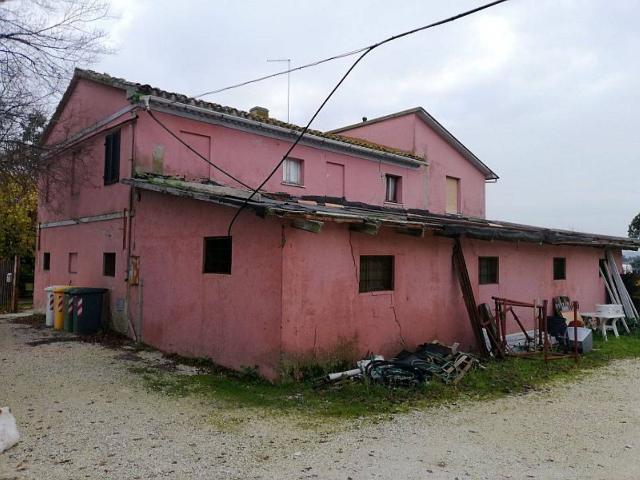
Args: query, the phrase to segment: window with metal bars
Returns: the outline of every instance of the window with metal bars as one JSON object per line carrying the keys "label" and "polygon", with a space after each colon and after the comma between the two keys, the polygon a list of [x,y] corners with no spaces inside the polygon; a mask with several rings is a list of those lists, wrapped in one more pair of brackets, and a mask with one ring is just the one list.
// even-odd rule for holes
{"label": "window with metal bars", "polygon": [[562,280],[566,279],[566,258],[562,257],[557,257],[553,259],[553,276],[554,280]]}
{"label": "window with metal bars", "polygon": [[388,291],[394,289],[394,256],[360,256],[360,269],[359,292]]}
{"label": "window with metal bars", "polygon": [[499,257],[479,257],[479,284],[499,284]]}

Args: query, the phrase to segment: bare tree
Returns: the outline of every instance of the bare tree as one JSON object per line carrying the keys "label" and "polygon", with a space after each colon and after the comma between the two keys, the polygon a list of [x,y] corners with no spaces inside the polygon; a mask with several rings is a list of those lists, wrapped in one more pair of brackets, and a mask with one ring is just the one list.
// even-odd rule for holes
{"label": "bare tree", "polygon": [[28,126],[33,114],[50,113],[52,104],[62,91],[76,66],[93,62],[97,56],[106,52],[104,44],[105,32],[99,28],[100,22],[108,16],[108,4],[103,0],[19,0],[0,2],[0,151],[9,149],[17,142],[21,142],[20,135]]}
{"label": "bare tree", "polygon": [[[11,235],[0,235],[0,251],[15,249],[16,241],[9,241],[19,233],[16,229],[27,228],[29,238],[34,230],[29,225],[35,223],[34,198],[39,187],[49,186],[52,181],[66,181],[59,172],[67,172],[62,162],[47,162],[46,150],[57,149],[57,145],[41,146],[40,139],[46,120],[71,77],[75,67],[92,63],[98,56],[108,52],[103,43],[107,34],[99,27],[108,14],[108,0],[0,0],[0,212],[29,218],[1,218],[2,222]],[[29,203],[30,208],[18,209],[12,207]]]}

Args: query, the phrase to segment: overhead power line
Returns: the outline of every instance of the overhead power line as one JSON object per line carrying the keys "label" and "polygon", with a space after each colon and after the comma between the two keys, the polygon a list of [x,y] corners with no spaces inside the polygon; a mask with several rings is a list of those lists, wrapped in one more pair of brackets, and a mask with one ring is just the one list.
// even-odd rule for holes
{"label": "overhead power line", "polygon": [[369,48],[370,47],[364,47],[359,49],[332,56],[324,59],[319,60],[303,65],[260,77],[224,87],[218,89],[205,92],[195,96],[194,98],[199,98],[237,88],[269,79],[294,72],[317,66],[328,62],[358,54]]}
{"label": "overhead power line", "polygon": [[[430,24],[409,30],[405,32],[391,36],[381,41],[346,54],[332,57],[331,59],[342,58],[358,53],[362,53],[358,57],[339,80],[322,102],[305,126],[300,132],[293,143],[280,160],[274,167],[266,178],[252,192],[243,202],[230,221],[228,228],[228,236],[231,236],[232,228],[238,217],[252,199],[258,192],[273,176],[284,162],[289,155],[300,142],[310,127],[313,122],[333,95],[363,58],[373,50],[383,45],[407,36],[438,26],[448,23],[492,7],[499,4],[504,3],[509,0],[497,0],[478,7]],[[255,82],[261,80],[257,79],[255,80],[217,90],[221,91]],[[324,63],[331,60],[326,59],[315,64]],[[283,75],[287,71],[278,73]],[[297,68],[298,70],[305,66]]]}
{"label": "overhead power line", "polygon": [[223,92],[284,75],[310,68],[339,59],[347,58],[372,49],[383,44],[423,30],[450,22],[507,1],[508,0],[495,1],[457,15],[432,24],[416,28],[388,38],[380,42],[318,60],[293,68],[288,68],[285,70],[223,87],[217,89],[204,92],[193,97],[198,98]]}

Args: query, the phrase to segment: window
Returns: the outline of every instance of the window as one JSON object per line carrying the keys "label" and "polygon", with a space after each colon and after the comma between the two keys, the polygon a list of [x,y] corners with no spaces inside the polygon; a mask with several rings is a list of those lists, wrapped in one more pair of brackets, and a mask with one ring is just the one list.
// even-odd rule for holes
{"label": "window", "polygon": [[394,256],[360,256],[360,271],[359,292],[387,291],[394,289]]}
{"label": "window", "polygon": [[499,257],[479,257],[479,284],[495,284],[499,283]]}
{"label": "window", "polygon": [[116,265],[116,254],[112,252],[104,252],[103,255],[103,275],[106,276],[115,277]]}
{"label": "window", "polygon": [[43,256],[43,260],[42,269],[45,271],[49,271],[50,269],[50,253],[48,252],[44,252]]}
{"label": "window", "polygon": [[68,262],[68,272],[71,273],[77,273],[78,253],[76,252],[71,252],[73,253],[69,253]]}
{"label": "window", "polygon": [[553,280],[562,280],[566,279],[566,258],[561,257],[557,257],[553,259]]}
{"label": "window", "polygon": [[232,252],[232,237],[206,237],[204,240],[203,273],[231,274]]}
{"label": "window", "polygon": [[460,213],[459,205],[460,189],[460,180],[457,178],[446,176],[446,203],[445,212],[449,214],[456,214]]}
{"label": "window", "polygon": [[287,158],[283,165],[283,183],[295,185],[303,185],[303,161],[298,159]]}
{"label": "window", "polygon": [[386,175],[386,188],[385,201],[393,203],[401,203],[401,177],[393,175]]}
{"label": "window", "polygon": [[116,183],[119,181],[120,155],[120,132],[119,130],[109,134],[105,138],[105,151],[104,174],[104,185],[108,185]]}

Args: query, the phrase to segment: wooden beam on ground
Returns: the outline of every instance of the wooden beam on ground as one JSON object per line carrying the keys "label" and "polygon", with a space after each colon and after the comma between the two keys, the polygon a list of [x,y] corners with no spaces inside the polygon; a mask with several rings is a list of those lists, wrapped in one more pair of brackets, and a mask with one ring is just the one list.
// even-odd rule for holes
{"label": "wooden beam on ground", "polygon": [[314,233],[318,233],[322,230],[323,222],[314,220],[310,220],[298,218],[292,220],[291,227],[302,230]]}

